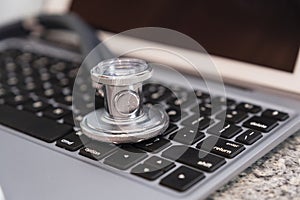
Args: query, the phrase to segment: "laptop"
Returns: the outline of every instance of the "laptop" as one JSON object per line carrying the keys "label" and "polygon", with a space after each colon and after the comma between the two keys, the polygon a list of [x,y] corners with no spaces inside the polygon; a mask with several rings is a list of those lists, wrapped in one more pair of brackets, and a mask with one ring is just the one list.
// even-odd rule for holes
{"label": "laptop", "polygon": [[[253,163],[300,129],[300,87],[299,20],[297,6],[275,4],[270,12],[264,4],[242,4],[237,1],[223,2],[202,2],[164,1],[160,3],[133,1],[131,3],[118,1],[45,1],[42,12],[54,13],[63,13],[71,10],[79,15],[94,27],[104,30],[99,32],[99,36],[116,55],[122,55],[130,48],[134,49],[141,46],[151,46],[157,49],[164,49],[194,60],[203,77],[195,76],[195,68],[175,56],[156,51],[134,51],[125,55],[144,59],[154,64],[154,76],[143,88],[146,104],[161,104],[170,117],[169,127],[162,136],[138,143],[118,146],[81,138],[82,134],[76,122],[82,119],[82,115],[72,116],[72,92],[78,69],[83,60],[80,55],[73,50],[47,44],[35,40],[13,39],[0,42],[1,60],[2,64],[1,73],[0,156],[1,160],[0,175],[0,199],[165,199],[205,199],[216,190],[239,174]],[[186,42],[172,41],[166,34],[164,38],[129,32],[115,37],[116,33],[143,26],[160,26],[176,30],[189,35],[201,44],[210,55],[208,61],[219,74],[225,85],[221,85],[212,75],[212,69],[196,61],[205,54]],[[96,93],[96,105],[103,108],[103,98]],[[272,11],[283,11],[278,17],[273,16]],[[191,94],[196,96],[196,100],[188,101]],[[15,124],[21,119],[27,119],[25,123]],[[84,105],[90,106],[89,97]],[[282,24],[286,25],[284,30],[280,29]],[[85,87],[77,87],[84,92]],[[192,129],[196,123],[198,130]],[[213,144],[208,148],[205,144]],[[293,13],[286,16],[285,12]]]}

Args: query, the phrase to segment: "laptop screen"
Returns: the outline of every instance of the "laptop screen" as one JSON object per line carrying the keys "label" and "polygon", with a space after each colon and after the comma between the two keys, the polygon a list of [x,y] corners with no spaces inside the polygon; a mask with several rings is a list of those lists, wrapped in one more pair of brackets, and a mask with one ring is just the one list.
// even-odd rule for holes
{"label": "laptop screen", "polygon": [[[163,0],[157,1],[135,0],[124,1],[118,0],[74,0],[70,9],[77,13],[93,26],[100,29],[117,33],[134,28],[152,26],[168,28],[181,32],[191,37],[196,40],[211,54],[228,58],[260,65],[266,67],[288,72],[293,72],[299,50],[300,42],[300,1],[296,0],[280,0],[274,1],[270,0],[266,1],[255,0],[251,1],[237,0],[218,1],[216,0],[206,1],[192,0],[188,1],[180,0]],[[180,47],[191,48],[181,44]],[[178,46],[175,42],[173,45]]]}

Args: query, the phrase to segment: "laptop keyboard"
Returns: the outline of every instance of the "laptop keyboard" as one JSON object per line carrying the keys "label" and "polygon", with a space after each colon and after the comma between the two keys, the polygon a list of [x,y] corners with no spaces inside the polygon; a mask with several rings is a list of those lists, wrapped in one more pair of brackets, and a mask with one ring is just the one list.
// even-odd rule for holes
{"label": "laptop keyboard", "polygon": [[[168,128],[162,136],[135,144],[115,145],[94,141],[84,136],[75,125],[74,120],[79,122],[82,118],[79,112],[73,120],[71,108],[72,102],[72,91],[79,64],[28,52],[12,49],[0,53],[0,124],[12,128],[47,143],[54,143],[56,148],[61,148],[67,151],[75,152],[79,155],[96,162],[103,161],[104,165],[118,170],[122,170],[147,181],[159,180],[159,185],[180,192],[187,191],[196,184],[206,179],[208,173],[213,173],[225,166],[227,162],[241,155],[252,145],[258,142],[270,132],[284,123],[289,117],[288,113],[274,109],[252,104],[251,102],[240,102],[234,99],[216,96],[212,97],[204,91],[188,91],[177,88],[177,94],[176,98],[172,91],[161,84],[148,83],[143,86],[145,101],[146,105],[159,103],[163,105],[170,118],[170,123]],[[97,107],[103,107],[103,99],[96,94]],[[90,106],[92,102],[87,97],[85,105]],[[196,95],[197,102],[191,100],[190,95]],[[225,123],[219,120],[225,119]]]}

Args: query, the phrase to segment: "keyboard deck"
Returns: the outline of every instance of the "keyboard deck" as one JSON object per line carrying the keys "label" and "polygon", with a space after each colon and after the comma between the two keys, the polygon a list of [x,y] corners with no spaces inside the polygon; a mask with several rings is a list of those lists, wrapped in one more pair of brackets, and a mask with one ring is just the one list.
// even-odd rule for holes
{"label": "keyboard deck", "polygon": [[[259,142],[271,132],[288,121],[290,114],[284,111],[253,104],[249,102],[241,102],[236,99],[210,95],[204,91],[197,90],[191,91],[178,87],[172,90],[160,83],[150,83],[143,85],[145,104],[161,104],[170,117],[170,125],[163,135],[149,140],[134,144],[116,145],[94,141],[84,136],[77,125],[83,117],[81,113],[72,114],[72,93],[76,76],[80,64],[68,61],[30,52],[25,52],[15,49],[10,49],[0,53],[0,124],[11,128],[49,144],[55,144],[55,148],[74,153],[93,161],[103,163],[107,168],[111,168],[148,182],[154,182],[160,186],[176,192],[187,192],[197,184],[205,181],[210,175],[220,171],[231,161],[237,161],[250,148]],[[104,106],[103,99],[99,94],[95,94],[95,103],[91,97],[83,97],[84,105],[89,108],[95,105],[99,108]],[[84,93],[86,89],[83,83],[78,90]],[[196,100],[190,98],[196,96]]]}

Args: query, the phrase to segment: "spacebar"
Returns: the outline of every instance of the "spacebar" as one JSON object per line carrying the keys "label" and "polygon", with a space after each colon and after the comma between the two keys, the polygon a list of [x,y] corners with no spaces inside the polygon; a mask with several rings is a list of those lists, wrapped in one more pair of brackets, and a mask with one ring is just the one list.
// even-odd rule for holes
{"label": "spacebar", "polygon": [[24,133],[31,136],[47,142],[53,142],[59,138],[72,131],[73,130],[72,126],[57,123],[56,121],[50,119],[39,117],[32,113],[15,109],[15,108],[4,105],[0,105],[0,124],[4,125]]}

